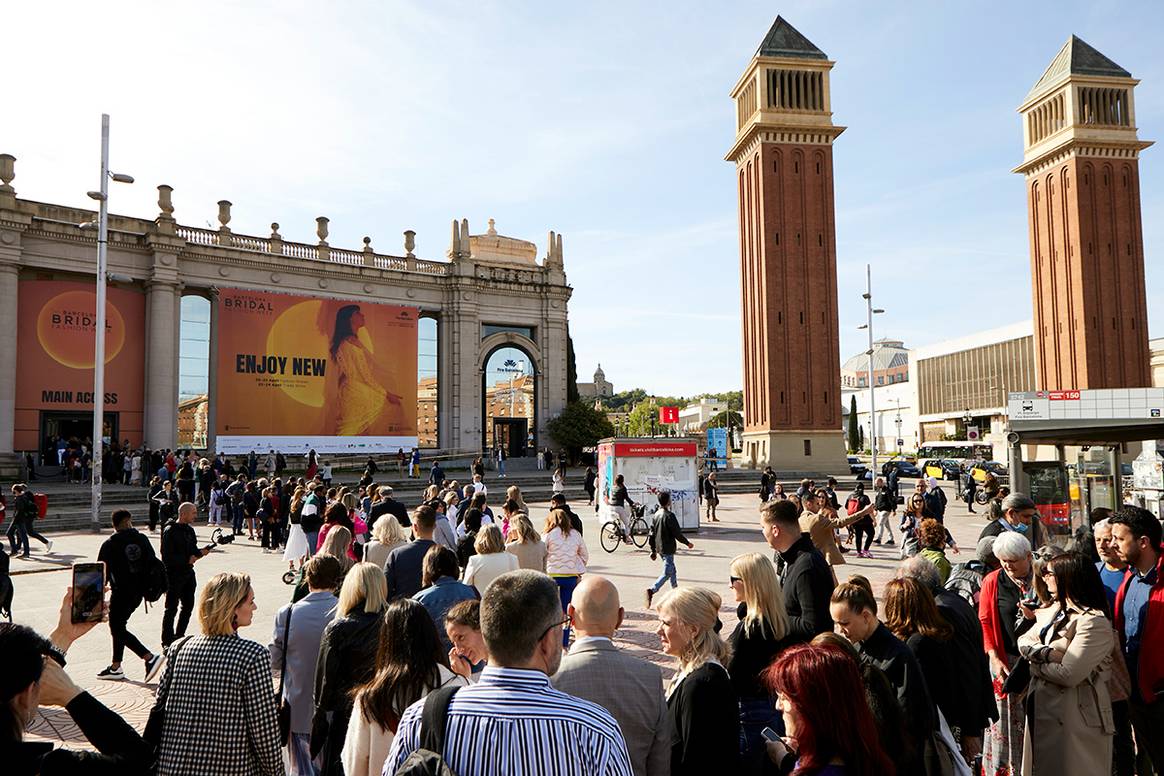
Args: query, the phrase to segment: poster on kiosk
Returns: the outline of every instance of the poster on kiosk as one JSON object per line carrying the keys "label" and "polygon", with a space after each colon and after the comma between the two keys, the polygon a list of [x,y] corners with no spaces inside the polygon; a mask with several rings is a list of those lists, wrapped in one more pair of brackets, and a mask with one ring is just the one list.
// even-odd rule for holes
{"label": "poster on kiosk", "polygon": [[645,505],[644,518],[649,524],[658,507],[658,493],[666,489],[672,493],[672,510],[683,530],[699,530],[699,515],[697,469],[697,442],[688,440],[660,438],[608,438],[600,441],[598,447],[598,480],[597,484],[600,523],[613,518],[614,512],[611,505],[615,478],[621,474],[630,497],[634,503]]}

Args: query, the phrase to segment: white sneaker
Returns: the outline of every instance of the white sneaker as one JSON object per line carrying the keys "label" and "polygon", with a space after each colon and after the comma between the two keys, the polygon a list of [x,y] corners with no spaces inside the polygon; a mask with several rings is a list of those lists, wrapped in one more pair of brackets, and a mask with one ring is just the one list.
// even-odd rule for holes
{"label": "white sneaker", "polygon": [[46,542],[46,553],[53,553],[53,541],[49,538]]}

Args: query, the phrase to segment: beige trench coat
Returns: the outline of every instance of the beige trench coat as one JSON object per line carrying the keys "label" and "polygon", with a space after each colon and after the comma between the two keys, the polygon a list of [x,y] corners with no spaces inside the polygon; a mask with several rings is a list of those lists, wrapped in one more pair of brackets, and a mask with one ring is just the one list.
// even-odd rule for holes
{"label": "beige trench coat", "polygon": [[799,520],[801,531],[809,534],[815,546],[824,556],[830,566],[845,564],[846,562],[836,543],[835,531],[851,524],[872,513],[873,507],[871,505],[850,516],[832,518],[825,513],[814,513],[806,511],[800,515]]}
{"label": "beige trench coat", "polygon": [[[1060,609],[1056,604],[1037,612],[1035,625],[1018,639],[1020,655],[1032,657],[1030,691],[1034,706],[1034,718],[1025,722],[1022,776],[1094,776],[1111,773],[1114,724],[1108,687],[1115,635],[1111,622],[1100,612],[1068,605],[1066,618],[1056,624],[1040,639],[1040,635]],[[1062,662],[1038,662],[1037,650],[1044,645],[1064,651]]]}

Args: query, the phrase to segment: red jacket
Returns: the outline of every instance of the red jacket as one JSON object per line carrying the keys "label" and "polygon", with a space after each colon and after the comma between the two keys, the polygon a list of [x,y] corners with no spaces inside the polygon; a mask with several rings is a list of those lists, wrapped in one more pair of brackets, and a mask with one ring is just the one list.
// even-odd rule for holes
{"label": "red jacket", "polygon": [[[1149,593],[1147,611],[1144,621],[1141,625],[1140,640],[1141,645],[1137,667],[1138,685],[1142,698],[1147,702],[1152,702],[1160,693],[1164,693],[1164,547],[1156,566],[1157,577]],[[1123,604],[1130,579],[1135,572],[1130,567],[1117,593],[1115,601],[1114,622],[1123,648],[1125,642]]]}
{"label": "red jacket", "polygon": [[998,606],[998,600],[999,576],[1002,570],[998,569],[986,575],[982,582],[980,593],[978,615],[982,628],[984,649],[988,654],[995,652],[1005,655],[1003,629]]}

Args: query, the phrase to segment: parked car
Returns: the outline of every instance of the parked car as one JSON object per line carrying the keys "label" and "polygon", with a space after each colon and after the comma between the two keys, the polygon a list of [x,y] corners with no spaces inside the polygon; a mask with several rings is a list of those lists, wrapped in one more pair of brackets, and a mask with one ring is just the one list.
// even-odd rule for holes
{"label": "parked car", "polygon": [[848,456],[847,460],[851,474],[860,479],[864,479],[869,468],[856,456]]}
{"label": "parked car", "polygon": [[904,459],[894,459],[884,463],[881,470],[883,476],[888,476],[891,471],[896,467],[899,478],[919,478],[923,476],[916,464]]}
{"label": "parked car", "polygon": [[988,461],[977,460],[966,462],[964,469],[969,472],[978,483],[984,482],[988,472],[994,474],[996,478],[1002,479],[1009,475],[1009,471],[1005,464],[997,461]]}
{"label": "parked car", "polygon": [[953,459],[928,459],[923,464],[921,468],[924,476],[947,480],[958,480],[961,474],[962,468],[960,463]]}

